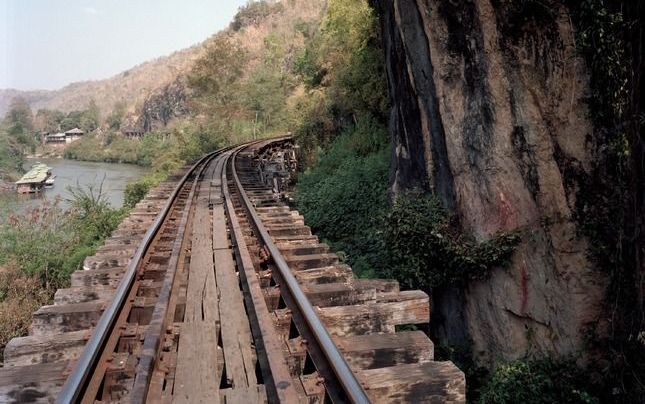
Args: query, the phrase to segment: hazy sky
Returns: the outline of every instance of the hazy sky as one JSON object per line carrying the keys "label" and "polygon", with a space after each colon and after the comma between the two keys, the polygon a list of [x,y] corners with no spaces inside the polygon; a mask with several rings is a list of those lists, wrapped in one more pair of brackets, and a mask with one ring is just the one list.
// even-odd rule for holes
{"label": "hazy sky", "polygon": [[106,78],[146,61],[201,42],[211,34],[227,26],[237,10],[247,0],[0,0],[0,88],[35,89],[55,89],[76,81]]}

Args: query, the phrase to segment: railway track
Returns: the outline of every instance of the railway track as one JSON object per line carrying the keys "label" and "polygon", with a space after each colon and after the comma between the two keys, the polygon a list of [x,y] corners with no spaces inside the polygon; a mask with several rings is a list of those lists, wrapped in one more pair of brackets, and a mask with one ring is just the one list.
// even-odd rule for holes
{"label": "railway track", "polygon": [[400,291],[396,281],[359,279],[306,227],[303,217],[286,204],[280,191],[283,179],[289,172],[290,139],[257,142],[221,150],[203,158],[182,177],[158,186],[137,206],[96,255],[86,259],[83,270],[73,273],[71,288],[57,291],[54,304],[36,311],[29,336],[12,340],[5,349],[4,368],[0,369],[0,402],[230,402],[465,402],[465,376],[450,362],[433,361],[433,344],[424,333],[407,326],[429,322],[430,300],[422,291]]}

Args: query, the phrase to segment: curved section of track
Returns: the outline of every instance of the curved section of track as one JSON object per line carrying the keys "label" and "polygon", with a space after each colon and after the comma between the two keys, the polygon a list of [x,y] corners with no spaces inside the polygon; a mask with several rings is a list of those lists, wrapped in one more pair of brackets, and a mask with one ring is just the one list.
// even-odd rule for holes
{"label": "curved section of track", "polygon": [[[422,331],[399,331],[400,326],[429,322],[429,297],[421,291],[401,291],[394,280],[360,280],[305,226],[304,219],[285,202],[283,188],[293,167],[292,142],[286,138],[258,142],[214,152],[200,160],[171,189],[166,185],[154,209],[142,212],[145,201],[135,211],[146,219],[127,219],[126,234],[117,233],[95,257],[88,258],[71,289],[57,292],[57,305],[39,310],[54,313],[47,322],[34,327],[36,334],[9,345],[5,352],[11,366],[1,370],[0,400],[29,401],[88,402],[245,402],[461,402],[465,401],[465,376],[450,362],[434,362],[432,343]],[[57,351],[47,356],[41,352],[46,349]]]}
{"label": "curved section of track", "polygon": [[[114,298],[101,317],[94,331],[78,361],[73,371],[67,380],[58,399],[58,402],[75,402],[84,394],[91,375],[97,370],[99,357],[104,350],[109,338],[114,332],[114,327],[120,314],[126,305],[126,298],[131,294],[136,278],[147,252],[156,237],[160,232],[174,205],[180,197],[180,193],[189,182],[190,177],[200,177],[205,165],[209,163],[214,157],[225,151],[221,150],[210,154],[199,160],[183,177],[176,188],[170,195],[166,204],[146,232],[135,253],[115,293]],[[191,195],[196,185],[196,178],[191,187]]]}

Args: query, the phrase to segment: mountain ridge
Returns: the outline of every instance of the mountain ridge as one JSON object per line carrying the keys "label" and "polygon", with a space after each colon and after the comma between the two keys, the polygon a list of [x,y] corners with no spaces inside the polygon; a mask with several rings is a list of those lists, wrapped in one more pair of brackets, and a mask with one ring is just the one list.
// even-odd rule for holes
{"label": "mountain ridge", "polygon": [[10,88],[0,89],[0,116],[4,116],[8,110],[11,102],[15,97],[23,97],[29,104],[34,112],[40,109],[55,109],[66,113],[75,110],[85,109],[93,98],[103,114],[107,115],[112,109],[115,103],[124,102],[128,111],[133,112],[149,95],[174,81],[177,76],[188,71],[203,49],[207,39],[197,44],[138,64],[126,70],[104,79],[77,81],[55,90],[21,90]]}

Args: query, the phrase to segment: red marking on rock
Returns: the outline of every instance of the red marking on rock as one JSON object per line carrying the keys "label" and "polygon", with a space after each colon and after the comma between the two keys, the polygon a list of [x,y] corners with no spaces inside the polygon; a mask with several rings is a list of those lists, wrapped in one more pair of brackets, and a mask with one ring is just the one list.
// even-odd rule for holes
{"label": "red marking on rock", "polygon": [[498,210],[499,220],[500,226],[502,230],[509,230],[513,229],[517,227],[516,220],[516,213],[512,206],[506,198],[505,194],[501,191],[499,191],[498,196]]}
{"label": "red marking on rock", "polygon": [[525,316],[526,312],[528,303],[528,285],[527,287],[528,279],[528,275],[524,264],[521,268],[521,277],[520,281],[521,291],[521,304],[520,313]]}

